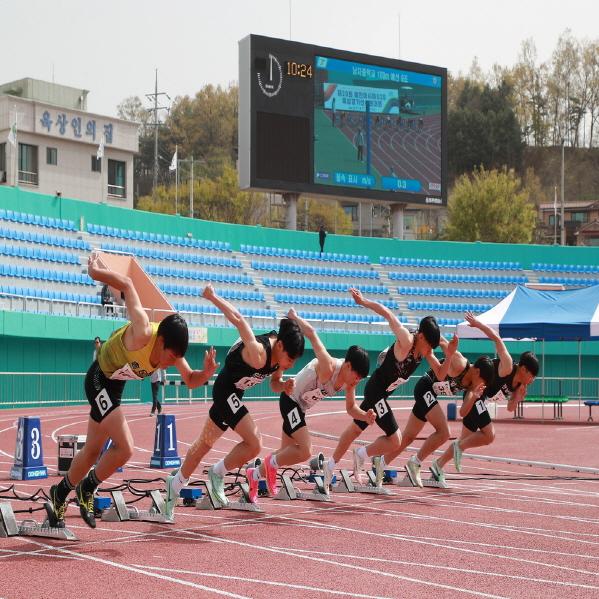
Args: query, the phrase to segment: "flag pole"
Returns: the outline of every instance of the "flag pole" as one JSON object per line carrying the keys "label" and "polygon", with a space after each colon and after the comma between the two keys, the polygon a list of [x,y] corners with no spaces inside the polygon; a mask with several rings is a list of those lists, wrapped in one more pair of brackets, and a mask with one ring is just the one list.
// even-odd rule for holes
{"label": "flag pole", "polygon": [[175,157],[176,161],[175,165],[176,181],[176,187],[175,208],[175,214],[178,215],[178,184],[179,176],[178,161],[179,163],[178,156],[178,146],[176,145]]}

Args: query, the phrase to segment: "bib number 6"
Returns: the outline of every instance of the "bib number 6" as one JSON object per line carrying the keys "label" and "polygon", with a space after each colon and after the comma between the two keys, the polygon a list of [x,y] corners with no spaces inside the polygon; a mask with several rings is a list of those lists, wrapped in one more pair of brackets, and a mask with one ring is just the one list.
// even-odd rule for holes
{"label": "bib number 6", "polygon": [[102,417],[112,408],[113,404],[108,394],[105,389],[102,389],[98,395],[96,396],[94,400]]}

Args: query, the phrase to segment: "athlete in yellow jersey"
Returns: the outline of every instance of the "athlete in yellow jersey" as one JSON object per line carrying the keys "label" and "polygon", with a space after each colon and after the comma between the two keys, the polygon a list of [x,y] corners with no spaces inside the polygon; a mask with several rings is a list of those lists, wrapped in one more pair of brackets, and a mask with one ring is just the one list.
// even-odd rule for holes
{"label": "athlete in yellow jersey", "polygon": [[[76,455],[67,473],[60,483],[49,488],[51,502],[46,505],[51,526],[63,527],[68,495],[75,488],[82,518],[90,527],[95,528],[93,494],[98,485],[129,460],[133,452],[133,439],[124,414],[120,406],[123,388],[127,380],[139,380],[149,376],[155,369],[175,366],[180,373],[183,381],[191,389],[206,383],[217,369],[214,349],[205,352],[203,371],[192,370],[184,356],[188,346],[188,331],[186,321],[178,314],[169,315],[159,323],[150,322],[130,278],[105,268],[99,264],[97,256],[93,253],[88,260],[88,274],[93,279],[123,292],[130,322],[115,331],[103,345],[97,358],[88,370],[85,380],[85,392],[91,408],[85,445]],[[96,466],[92,469],[108,437],[112,439],[112,445],[102,456]]]}

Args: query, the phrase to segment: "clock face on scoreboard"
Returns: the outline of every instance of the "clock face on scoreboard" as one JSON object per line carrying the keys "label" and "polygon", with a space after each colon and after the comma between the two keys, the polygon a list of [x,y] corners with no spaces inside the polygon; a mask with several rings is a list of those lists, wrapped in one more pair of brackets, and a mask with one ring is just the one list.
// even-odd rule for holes
{"label": "clock face on scoreboard", "polygon": [[412,204],[446,205],[446,69],[282,40],[251,35],[240,42],[239,167],[241,188],[249,189],[405,202]]}

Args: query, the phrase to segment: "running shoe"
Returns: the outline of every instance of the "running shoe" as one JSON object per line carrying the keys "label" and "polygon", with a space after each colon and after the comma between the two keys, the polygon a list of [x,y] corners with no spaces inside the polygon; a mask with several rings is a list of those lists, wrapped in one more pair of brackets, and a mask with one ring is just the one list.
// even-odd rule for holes
{"label": "running shoe", "polygon": [[65,528],[65,523],[64,519],[67,507],[67,501],[61,502],[58,498],[56,493],[57,491],[57,485],[52,485],[49,492],[50,497],[50,501],[45,503],[44,506],[47,513],[49,526],[52,528]]}
{"label": "running shoe", "polygon": [[382,487],[384,476],[384,456],[373,456],[373,465],[375,473],[376,483],[375,483],[377,487]]}
{"label": "running shoe", "polygon": [[177,499],[177,495],[173,488],[173,480],[177,474],[178,470],[173,470],[170,475],[166,476],[166,492],[165,511],[165,515],[167,519],[172,521],[174,518],[174,510],[176,503]]}
{"label": "running shoe", "polygon": [[271,464],[272,454],[270,454],[265,457],[264,463],[265,467],[266,481],[269,494],[272,497],[276,496],[278,491],[277,476],[277,469]]}
{"label": "running shoe", "polygon": [[438,482],[445,483],[445,473],[441,467],[438,463],[436,459],[434,459],[431,464],[430,469],[434,479]]}
{"label": "running shoe", "polygon": [[325,492],[328,496],[330,493],[330,489],[332,481],[334,471],[330,466],[328,459],[325,459],[323,466],[324,479],[323,482]]}
{"label": "running shoe", "polygon": [[208,476],[212,486],[212,490],[213,496],[223,507],[227,506],[229,502],[225,494],[224,489],[224,477],[218,475],[214,472],[214,468],[213,466],[208,469]]}
{"label": "running shoe", "polygon": [[364,485],[363,471],[364,465],[364,459],[359,456],[358,452],[358,448],[354,448],[353,453],[353,461],[354,477],[359,485]]}
{"label": "running shoe", "polygon": [[420,471],[421,471],[421,466],[416,462],[414,457],[411,457],[407,462],[405,468],[408,475],[413,486],[423,487]]}
{"label": "running shoe", "polygon": [[461,462],[462,456],[462,450],[459,445],[459,439],[456,439],[453,443],[454,456],[453,457],[455,468],[458,473],[462,472]]}
{"label": "running shoe", "polygon": [[252,503],[257,503],[259,484],[258,480],[254,479],[254,473],[257,468],[246,468],[246,475],[248,483],[249,491],[249,501]]}
{"label": "running shoe", "polygon": [[80,515],[87,525],[92,528],[96,528],[96,524],[94,510],[94,492],[85,492],[82,485],[83,481],[81,481],[76,487],[75,491],[80,511]]}

